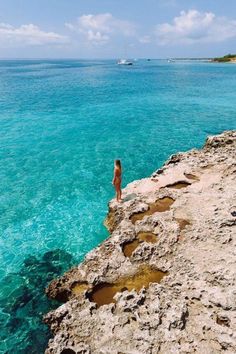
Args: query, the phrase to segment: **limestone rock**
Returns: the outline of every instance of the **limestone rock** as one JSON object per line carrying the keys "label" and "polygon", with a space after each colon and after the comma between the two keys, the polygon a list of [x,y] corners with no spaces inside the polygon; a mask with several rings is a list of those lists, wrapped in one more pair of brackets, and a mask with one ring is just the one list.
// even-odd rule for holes
{"label": "limestone rock", "polygon": [[[130,183],[123,191],[124,201],[118,204],[114,199],[109,204],[109,212],[105,223],[111,234],[100,246],[90,252],[82,263],[51,283],[46,291],[49,297],[66,302],[57,309],[47,314],[44,320],[50,327],[54,337],[48,343],[47,354],[90,354],[136,354],[199,353],[214,354],[221,353],[232,354],[236,352],[236,188],[236,131],[230,131],[208,138],[202,150],[193,150],[173,155],[162,168],[153,173],[151,177]],[[131,249],[129,253],[124,253],[124,247],[127,243]],[[142,240],[137,236],[142,232]]]}

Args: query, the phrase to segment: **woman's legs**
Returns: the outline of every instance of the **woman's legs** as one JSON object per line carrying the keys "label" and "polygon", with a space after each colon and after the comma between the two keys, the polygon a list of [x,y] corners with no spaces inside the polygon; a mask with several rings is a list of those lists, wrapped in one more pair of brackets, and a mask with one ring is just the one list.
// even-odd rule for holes
{"label": "woman's legs", "polygon": [[121,199],[121,195],[122,191],[121,193],[121,187],[120,182],[118,185],[118,182],[115,186],[116,192],[116,199],[118,203]]}
{"label": "woman's legs", "polygon": [[119,200],[119,188],[116,184],[115,188],[116,186],[116,199],[118,203]]}
{"label": "woman's legs", "polygon": [[121,187],[119,185],[119,191],[118,198],[121,202],[121,196],[122,192],[121,191]]}

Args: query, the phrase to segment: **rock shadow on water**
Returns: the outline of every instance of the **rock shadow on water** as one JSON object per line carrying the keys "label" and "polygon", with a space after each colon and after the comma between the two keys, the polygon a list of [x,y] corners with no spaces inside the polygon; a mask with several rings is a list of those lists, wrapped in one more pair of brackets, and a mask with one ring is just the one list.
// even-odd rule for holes
{"label": "rock shadow on water", "polygon": [[0,351],[5,354],[16,353],[17,346],[17,354],[42,354],[46,348],[50,335],[48,327],[43,323],[42,318],[44,314],[58,307],[58,302],[48,299],[45,294],[45,288],[48,282],[62,274],[67,269],[76,263],[70,254],[62,250],[56,250],[45,253],[40,259],[33,256],[26,258],[19,272],[9,274],[1,280],[0,305],[1,310],[0,315],[0,324],[2,329],[0,333]]}
{"label": "rock shadow on water", "polygon": [[155,213],[156,212],[164,212],[170,210],[171,205],[173,204],[175,200],[170,197],[165,197],[160,199],[159,199],[153,203],[149,204],[148,206],[148,210],[144,212],[142,212],[134,213],[130,218],[131,222],[135,225],[136,221],[142,220],[145,216],[149,216]]}
{"label": "rock shadow on water", "polygon": [[164,276],[168,275],[168,273],[155,269],[148,265],[143,265],[136,274],[118,279],[117,281],[111,284],[109,283],[101,283],[97,285],[89,292],[87,294],[88,299],[92,302],[95,302],[99,307],[107,304],[116,303],[114,297],[118,292],[122,292],[127,290],[130,291],[134,290],[138,292],[143,288],[148,288],[150,283],[160,283]]}

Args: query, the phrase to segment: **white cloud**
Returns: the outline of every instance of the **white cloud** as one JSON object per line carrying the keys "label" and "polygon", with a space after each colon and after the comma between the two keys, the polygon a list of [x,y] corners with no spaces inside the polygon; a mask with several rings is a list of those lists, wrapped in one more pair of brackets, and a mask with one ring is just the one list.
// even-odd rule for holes
{"label": "white cloud", "polygon": [[95,31],[97,30],[101,31],[105,33],[110,33],[112,30],[113,23],[114,19],[112,15],[109,13],[104,13],[106,14],[91,15],[93,14],[85,15],[84,15],[78,18],[78,23],[80,27],[86,30],[87,29],[91,29]]}
{"label": "white cloud", "polygon": [[68,37],[58,34],[54,32],[46,32],[42,30],[37,26],[32,24],[22,25],[17,28],[8,24],[4,23],[0,23],[0,43],[9,46],[18,44],[19,45],[34,45],[56,44],[60,44],[68,42]]}
{"label": "white cloud", "polygon": [[158,43],[163,45],[168,44],[185,44],[217,42],[221,42],[226,40],[232,38],[236,37],[236,20],[230,20],[225,17],[217,17],[214,13],[210,12],[200,12],[196,10],[190,10],[188,11],[181,11],[179,16],[174,18],[172,23],[167,23],[161,24],[156,26],[155,33],[158,39]]}
{"label": "white cloud", "polygon": [[139,38],[139,42],[143,44],[147,44],[151,42],[151,37],[147,35],[146,35],[144,36],[143,36]]}
{"label": "white cloud", "polygon": [[89,42],[96,43],[105,43],[110,40],[111,36],[120,35],[130,37],[134,36],[136,31],[134,24],[128,21],[122,20],[115,18],[112,14],[108,13],[99,14],[95,15],[92,14],[84,15],[78,18],[75,24],[71,23],[66,23],[65,25],[69,30],[77,32],[82,33]]}
{"label": "white cloud", "polygon": [[104,43],[108,41],[109,40],[109,36],[108,36],[104,34],[103,34],[99,31],[88,30],[87,35],[87,37],[88,41],[93,42],[100,43]]}

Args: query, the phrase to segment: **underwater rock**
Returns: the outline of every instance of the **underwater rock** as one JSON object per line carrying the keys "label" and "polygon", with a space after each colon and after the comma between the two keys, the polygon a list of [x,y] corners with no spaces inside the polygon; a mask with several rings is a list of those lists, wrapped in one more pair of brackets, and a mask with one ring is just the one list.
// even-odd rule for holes
{"label": "underwater rock", "polygon": [[[73,259],[71,255],[62,250],[56,250],[45,253],[40,259],[33,256],[30,256],[24,260],[21,268],[18,273],[11,273],[1,280],[0,305],[2,311],[0,315],[0,322],[1,326],[0,337],[0,352],[5,354],[4,347],[4,341],[8,348],[12,349],[6,353],[16,353],[16,344],[17,346],[17,354],[26,354],[24,353],[38,354],[44,352],[50,337],[50,332],[47,327],[42,321],[42,314],[54,308],[58,307],[59,304],[47,298],[44,291],[45,281],[50,282],[54,277],[58,276],[66,269],[74,264]],[[19,339],[16,343],[11,335],[16,332],[18,338],[25,338],[19,343]]]}

